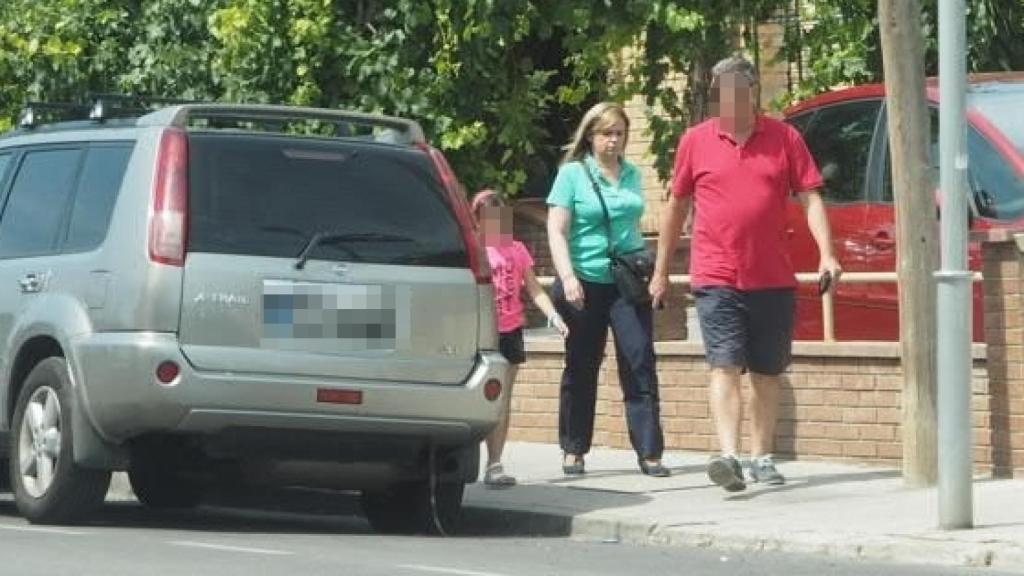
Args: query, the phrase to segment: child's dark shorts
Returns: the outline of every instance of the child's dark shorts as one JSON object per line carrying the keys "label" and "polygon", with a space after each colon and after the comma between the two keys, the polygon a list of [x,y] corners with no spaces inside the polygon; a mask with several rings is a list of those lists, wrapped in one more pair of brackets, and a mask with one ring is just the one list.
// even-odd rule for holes
{"label": "child's dark shorts", "polygon": [[523,332],[521,328],[513,331],[499,334],[499,349],[502,354],[508,361],[511,365],[518,365],[524,363],[526,359]]}

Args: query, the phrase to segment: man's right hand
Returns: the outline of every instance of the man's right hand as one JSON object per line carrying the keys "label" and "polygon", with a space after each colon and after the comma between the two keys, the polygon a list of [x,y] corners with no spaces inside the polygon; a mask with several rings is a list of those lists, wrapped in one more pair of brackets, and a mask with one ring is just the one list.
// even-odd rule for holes
{"label": "man's right hand", "polygon": [[569,304],[578,310],[582,310],[585,304],[584,297],[584,292],[580,281],[574,276],[562,280],[563,293],[566,300]]}
{"label": "man's right hand", "polygon": [[669,286],[669,281],[668,274],[662,274],[656,273],[653,276],[649,285],[649,293],[651,296],[653,309],[658,309],[662,308],[666,299]]}

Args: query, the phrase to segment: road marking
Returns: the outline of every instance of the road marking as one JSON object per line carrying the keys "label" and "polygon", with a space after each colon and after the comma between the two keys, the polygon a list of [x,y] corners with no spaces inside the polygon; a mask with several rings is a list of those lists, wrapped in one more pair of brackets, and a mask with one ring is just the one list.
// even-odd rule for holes
{"label": "road marking", "polygon": [[0,523],[0,529],[5,530],[42,533],[47,533],[65,535],[85,535],[89,533],[84,532],[57,528],[53,528],[29,526],[5,525]]}
{"label": "road marking", "polygon": [[243,547],[186,541],[171,541],[172,545],[187,547],[199,548],[222,551],[254,554],[271,555],[292,555],[292,552],[279,550],[257,548]]}
{"label": "road marking", "polygon": [[449,574],[459,576],[505,576],[499,573],[457,569],[453,568],[431,566],[419,565],[399,565],[396,567],[405,569],[423,572],[442,574]]}

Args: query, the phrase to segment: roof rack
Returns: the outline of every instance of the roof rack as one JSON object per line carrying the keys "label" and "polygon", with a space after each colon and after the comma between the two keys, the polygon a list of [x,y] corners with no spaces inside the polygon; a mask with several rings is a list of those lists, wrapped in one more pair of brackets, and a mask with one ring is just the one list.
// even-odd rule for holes
{"label": "roof rack", "polygon": [[87,95],[86,99],[88,103],[50,102],[28,102],[23,109],[18,122],[20,128],[30,130],[40,126],[44,115],[53,117],[53,121],[88,120],[99,123],[114,118],[133,118],[142,116],[162,106],[186,104],[195,101],[151,96],[99,93]]}
{"label": "roof rack", "polygon": [[18,127],[25,129],[33,129],[39,125],[44,115],[48,115],[54,117],[59,121],[82,119],[89,116],[91,107],[85,104],[57,102],[53,103],[35,102],[27,102],[19,116]]}
{"label": "roof rack", "polygon": [[86,103],[52,103],[30,102],[24,108],[18,124],[21,129],[32,130],[40,126],[43,115],[53,115],[55,121],[86,120],[99,124],[113,118],[137,118],[137,125],[193,128],[259,130],[271,132],[353,138],[367,138],[377,142],[417,145],[425,144],[426,140],[421,126],[415,121],[403,118],[342,110],[269,105],[203,103],[181,99],[146,96],[97,93],[88,95]]}
{"label": "roof rack", "polygon": [[251,129],[255,127],[263,127],[272,131],[286,131],[290,125],[306,122],[320,123],[331,129],[327,136],[340,137],[353,137],[361,133],[378,141],[418,145],[426,142],[422,128],[416,121],[396,117],[341,110],[268,105],[222,104],[205,103],[201,104],[185,104],[162,109],[141,119],[139,124],[156,125],[169,125],[183,128],[198,127]]}
{"label": "roof rack", "polygon": [[165,106],[197,103],[196,101],[183,99],[138,95],[128,95],[107,93],[89,94],[92,105],[89,119],[101,122],[111,117],[139,117]]}

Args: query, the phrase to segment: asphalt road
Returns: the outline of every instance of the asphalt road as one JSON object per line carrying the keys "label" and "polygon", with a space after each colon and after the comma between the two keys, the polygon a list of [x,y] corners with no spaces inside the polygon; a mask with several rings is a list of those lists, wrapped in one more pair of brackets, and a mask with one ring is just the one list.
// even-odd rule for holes
{"label": "asphalt road", "polygon": [[588,542],[552,537],[462,535],[448,538],[414,537],[387,537],[374,534],[360,516],[354,503],[339,505],[337,499],[331,501],[332,510],[310,510],[308,505],[274,510],[207,507],[188,512],[156,513],[131,503],[108,504],[92,523],[69,527],[32,526],[19,517],[8,497],[0,497],[0,575],[33,576],[208,575],[223,576],[325,575],[454,576],[582,576],[668,574],[703,575],[840,575],[869,574],[937,576],[964,574],[996,576],[1000,573],[982,569],[945,569],[932,566],[896,566],[778,554],[732,554],[703,549],[634,547],[611,542]]}

